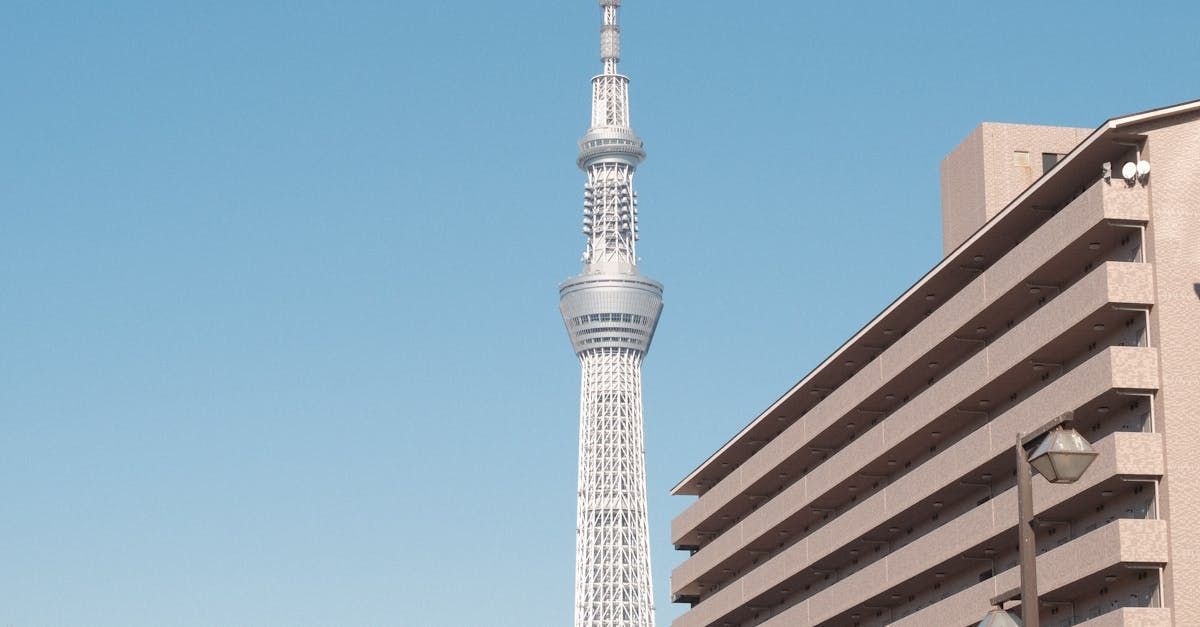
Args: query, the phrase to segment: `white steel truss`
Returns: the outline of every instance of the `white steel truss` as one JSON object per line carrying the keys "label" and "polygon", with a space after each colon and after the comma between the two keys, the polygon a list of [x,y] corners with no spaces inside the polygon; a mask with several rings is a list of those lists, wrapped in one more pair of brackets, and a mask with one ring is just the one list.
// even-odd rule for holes
{"label": "white steel truss", "polygon": [[623,163],[601,162],[588,166],[588,181],[585,188],[583,231],[588,238],[583,261],[590,265],[624,264],[629,266],[636,265],[636,241],[638,236],[637,213],[637,196],[633,188],[634,167]]}
{"label": "white steel truss", "polygon": [[580,432],[575,627],[646,627],[654,625],[645,484],[644,441],[641,393],[641,351],[603,347],[581,353],[582,378],[580,412]]}
{"label": "white steel truss", "polygon": [[629,127],[630,123],[628,107],[628,77],[617,74],[602,74],[593,79],[592,127]]}
{"label": "white steel truss", "polygon": [[617,71],[620,55],[619,0],[598,0],[603,12],[600,49],[604,72],[592,79],[592,123],[580,144],[579,166],[587,175],[584,193],[583,233],[587,236],[583,272],[560,286],[560,308],[582,369],[578,483],[574,627],[654,627],[646,489],[641,366],[655,331],[662,306],[662,285],[640,274],[637,266],[638,206],[633,184],[634,172],[645,156],[642,143],[630,126],[628,78]]}

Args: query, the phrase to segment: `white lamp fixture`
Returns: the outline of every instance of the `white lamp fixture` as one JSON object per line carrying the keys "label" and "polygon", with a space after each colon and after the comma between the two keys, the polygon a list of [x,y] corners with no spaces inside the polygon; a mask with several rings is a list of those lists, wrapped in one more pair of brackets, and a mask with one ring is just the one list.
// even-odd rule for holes
{"label": "white lamp fixture", "polygon": [[1098,455],[1083,436],[1073,429],[1060,427],[1047,433],[1029,456],[1029,462],[1034,469],[1041,474],[1051,483],[1067,484],[1076,482],[1084,473]]}

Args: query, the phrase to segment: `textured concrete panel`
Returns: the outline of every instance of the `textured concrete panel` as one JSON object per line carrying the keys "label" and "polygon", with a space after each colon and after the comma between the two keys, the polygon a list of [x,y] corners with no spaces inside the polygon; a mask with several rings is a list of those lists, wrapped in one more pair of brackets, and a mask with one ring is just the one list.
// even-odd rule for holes
{"label": "textured concrete panel", "polygon": [[[1158,520],[1118,520],[1037,557],[1039,596],[1047,595],[1063,585],[1076,581],[1110,566],[1124,562],[1163,563],[1167,556],[1166,522]],[[982,617],[990,608],[989,598],[996,593],[1016,587],[1019,580],[1018,569],[1012,568],[995,577],[996,583],[992,587],[982,584],[963,591],[941,602],[896,621],[891,624],[900,627],[927,627],[931,625],[965,625]],[[771,620],[763,624],[772,627],[780,627],[788,623]]]}
{"label": "textured concrete panel", "polygon": [[1085,622],[1077,623],[1077,627],[1171,627],[1175,624],[1172,619],[1172,612],[1170,608],[1121,608]]}
{"label": "textured concrete panel", "polygon": [[[876,502],[884,508],[875,521],[902,512],[957,478],[966,474],[983,462],[1011,449],[1013,433],[1029,431],[1043,424],[1046,418],[1069,410],[1109,389],[1152,389],[1157,383],[1157,355],[1155,349],[1130,347],[1111,347],[992,420],[988,425],[974,432],[864,500],[839,518],[838,529],[858,528],[856,511],[875,511]],[[672,592],[677,593],[796,511],[811,504],[824,490],[810,490],[806,478],[781,493],[677,567],[671,576]],[[842,472],[816,486],[832,486],[856,472],[871,459],[856,455],[849,447],[835,454],[824,466],[832,464]],[[1146,459],[1129,461],[1148,474],[1161,474],[1161,447],[1145,444]],[[855,536],[842,534],[843,542],[851,541]],[[924,414],[927,421],[937,414]]]}
{"label": "textured concrete panel", "polygon": [[1177,625],[1200,625],[1200,594],[1196,594],[1200,576],[1200,460],[1200,351],[1200,249],[1200,121],[1193,117],[1183,122],[1176,120],[1166,127],[1144,129],[1148,137],[1142,156],[1151,162],[1152,170],[1146,186],[1151,196],[1153,213],[1149,231],[1148,255],[1155,262],[1157,303],[1152,315],[1151,337],[1161,348],[1162,390],[1155,408],[1157,420],[1166,437],[1167,476],[1162,485],[1163,509],[1171,524],[1172,562],[1167,569],[1167,605],[1172,606]]}
{"label": "textured concrete panel", "polygon": [[[920,573],[931,564],[948,559],[994,536],[1011,531],[1016,526],[1016,488],[1010,489],[846,578],[811,598],[808,610],[815,616],[832,615],[850,608]],[[676,627],[701,626],[722,618],[730,612],[861,536],[884,519],[886,489],[839,516],[838,524],[826,525],[802,541],[765,561],[756,568],[705,600],[674,623]],[[1052,485],[1039,481],[1035,493],[1035,511],[1042,512],[1120,473],[1142,476],[1158,475],[1162,472],[1161,435],[1153,433],[1114,433],[1094,444],[1100,456],[1081,481],[1070,485]],[[1145,544],[1165,546],[1165,524],[1151,527],[1132,527],[1126,530],[1126,541],[1134,558]],[[946,473],[945,479],[952,481],[956,474]],[[930,494],[942,486],[928,486]],[[1129,453],[1122,449],[1139,449]]]}
{"label": "textured concrete panel", "polygon": [[944,159],[941,165],[943,236],[943,254],[949,253],[1043,174],[1042,153],[1067,154],[1090,133],[1092,129],[1013,124],[983,123]]}

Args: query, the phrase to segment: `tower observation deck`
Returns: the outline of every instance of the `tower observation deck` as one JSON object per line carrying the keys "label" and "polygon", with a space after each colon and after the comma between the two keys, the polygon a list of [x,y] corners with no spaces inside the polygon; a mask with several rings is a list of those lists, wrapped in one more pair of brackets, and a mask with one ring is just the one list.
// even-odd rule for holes
{"label": "tower observation deck", "polygon": [[583,232],[587,239],[581,273],[560,285],[560,308],[574,351],[582,364],[574,617],[574,627],[650,627],[654,625],[648,528],[640,367],[651,343],[662,308],[662,284],[641,275],[637,266],[638,200],[632,184],[635,170],[645,157],[643,143],[630,127],[628,77],[619,73],[620,35],[618,12],[622,0],[598,0],[603,15],[600,52],[604,71],[592,79],[592,113],[590,127],[579,143],[578,166],[588,175],[584,188]]}

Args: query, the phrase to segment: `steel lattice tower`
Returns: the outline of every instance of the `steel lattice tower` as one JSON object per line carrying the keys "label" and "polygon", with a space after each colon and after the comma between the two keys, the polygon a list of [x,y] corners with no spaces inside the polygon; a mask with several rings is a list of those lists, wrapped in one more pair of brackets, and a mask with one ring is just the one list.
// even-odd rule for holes
{"label": "steel lattice tower", "polygon": [[633,184],[634,171],[645,158],[643,143],[630,127],[628,87],[629,79],[616,70],[620,57],[619,0],[599,0],[603,15],[601,34],[602,73],[592,79],[592,115],[590,128],[579,144],[578,166],[588,175],[584,190],[583,232],[587,237],[582,273],[560,285],[560,308],[582,371],[581,390],[574,627],[654,627],[648,529],[640,366],[651,342],[662,307],[662,285],[640,274],[637,267],[638,206]]}

